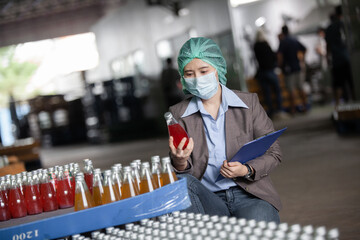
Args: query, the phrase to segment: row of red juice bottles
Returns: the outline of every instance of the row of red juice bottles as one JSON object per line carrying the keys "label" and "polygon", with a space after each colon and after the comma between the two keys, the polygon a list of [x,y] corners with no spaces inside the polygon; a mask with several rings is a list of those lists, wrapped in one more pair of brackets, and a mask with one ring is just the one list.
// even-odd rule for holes
{"label": "row of red juice bottles", "polygon": [[[116,164],[110,168],[112,170],[106,170],[102,173],[99,168],[93,169],[88,161],[85,165],[85,183],[83,179],[78,179],[78,175],[76,175],[75,206],[75,211],[110,203],[129,198],[145,193],[154,191],[156,189],[174,182],[178,180],[174,171],[170,163],[170,157],[163,157],[160,162],[160,156],[153,156],[151,159],[151,166],[149,162],[142,162],[138,159],[131,162],[129,166],[122,167],[122,164]],[[82,184],[78,181],[83,181]],[[77,188],[79,184],[81,187]]]}
{"label": "row of red juice bottles", "polygon": [[170,158],[166,157],[161,159],[162,164],[160,164],[160,156],[153,156],[151,159],[151,168],[149,162],[145,162],[141,163],[141,160],[135,160],[128,166],[123,169],[121,164],[115,164],[112,168],[101,173],[101,169],[93,169],[92,161],[88,159],[84,159],[84,172],[81,172],[78,163],[72,163],[68,165],[52,167],[48,169],[41,169],[31,172],[25,172],[15,175],[7,175],[1,178],[0,185],[0,221],[5,221],[13,218],[17,218],[49,211],[53,211],[59,208],[67,208],[75,206],[75,211],[116,201],[152,191],[167,184],[174,182],[177,178],[170,164]]}
{"label": "row of red juice bottles", "polygon": [[75,182],[73,177],[76,172],[80,172],[78,163],[76,163],[63,166],[57,166],[46,169],[40,169],[30,172],[24,172],[14,175],[7,175],[0,178],[0,221],[8,220],[11,218],[18,218],[30,215],[38,214],[44,212],[53,211],[62,208],[74,207]]}

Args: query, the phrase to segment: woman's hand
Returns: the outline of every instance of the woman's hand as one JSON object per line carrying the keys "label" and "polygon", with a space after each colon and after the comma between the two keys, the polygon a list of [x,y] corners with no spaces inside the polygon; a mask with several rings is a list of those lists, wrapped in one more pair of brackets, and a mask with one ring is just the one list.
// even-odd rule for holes
{"label": "woman's hand", "polygon": [[248,172],[248,168],[244,165],[239,162],[235,161],[233,162],[229,162],[226,160],[225,159],[221,167],[220,172],[225,178],[232,178],[241,177],[245,176]]}
{"label": "woman's hand", "polygon": [[182,149],[187,139],[184,137],[181,141],[176,149],[173,143],[173,138],[174,137],[170,136],[169,141],[170,152],[173,163],[175,168],[180,171],[185,170],[187,167],[187,161],[189,158],[191,153],[192,153],[194,145],[193,140],[192,138],[189,138],[188,146],[184,149]]}

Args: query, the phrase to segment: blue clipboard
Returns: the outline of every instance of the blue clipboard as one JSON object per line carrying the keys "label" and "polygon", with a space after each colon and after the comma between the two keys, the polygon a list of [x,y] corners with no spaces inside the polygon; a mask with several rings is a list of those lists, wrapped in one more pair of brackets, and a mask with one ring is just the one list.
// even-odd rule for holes
{"label": "blue clipboard", "polygon": [[[287,127],[283,128],[283,129],[269,133],[256,139],[249,142],[242,146],[232,159],[231,158],[230,162],[237,161],[243,164],[251,160],[263,155],[278,138],[287,128]],[[220,173],[215,182],[217,182],[225,178],[221,174]]]}

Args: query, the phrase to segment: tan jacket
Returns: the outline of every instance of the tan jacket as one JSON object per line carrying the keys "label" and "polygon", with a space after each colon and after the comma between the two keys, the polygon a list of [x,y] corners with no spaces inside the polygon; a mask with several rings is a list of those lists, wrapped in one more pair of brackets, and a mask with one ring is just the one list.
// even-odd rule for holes
{"label": "tan jacket", "polygon": [[[239,107],[230,107],[226,113],[225,118],[226,148],[227,159],[230,160],[244,144],[252,140],[268,133],[274,130],[273,124],[260,104],[257,95],[253,93],[247,93],[233,90],[236,95],[248,106],[248,109]],[[277,140],[264,155],[248,162],[253,168],[255,172],[253,179],[249,180],[239,177],[234,180],[241,188],[257,197],[266,201],[273,205],[279,211],[282,207],[280,199],[269,176],[270,172],[281,162],[281,151]],[[181,118],[187,107],[191,99],[189,98],[169,108],[173,115],[185,129],[189,135],[194,141],[194,149],[188,161],[188,168],[183,171],[174,170],[178,173],[188,173],[200,180],[203,176],[207,167],[209,155],[207,145],[203,122],[200,112]]]}

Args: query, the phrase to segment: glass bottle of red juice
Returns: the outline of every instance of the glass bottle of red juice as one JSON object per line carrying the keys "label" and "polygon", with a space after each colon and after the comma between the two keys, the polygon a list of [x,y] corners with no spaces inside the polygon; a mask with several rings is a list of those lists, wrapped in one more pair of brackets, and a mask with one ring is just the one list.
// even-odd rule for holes
{"label": "glass bottle of red juice", "polygon": [[[38,187],[35,180],[36,178],[31,172],[27,172],[27,181],[24,187],[24,193],[27,210],[28,214],[31,215],[38,214],[43,212],[41,197]],[[34,175],[36,174],[34,171]]]}
{"label": "glass bottle of red juice", "polygon": [[68,208],[74,206],[74,196],[71,187],[67,178],[64,173],[64,170],[62,166],[60,166],[58,170],[57,181],[57,190],[56,194],[59,207],[60,208]]}
{"label": "glass bottle of red juice", "polygon": [[56,196],[56,192],[52,183],[50,179],[49,174],[47,169],[44,169],[43,172],[40,187],[41,198],[43,206],[43,210],[44,212],[53,211],[58,209],[58,205]]}
{"label": "glass bottle of red juice", "polygon": [[177,148],[183,138],[185,138],[187,139],[183,147],[183,149],[185,149],[189,141],[189,139],[188,135],[184,129],[177,121],[170,112],[166,112],[164,115],[168,128],[169,136],[172,136],[173,138],[173,143],[175,147],[176,148]]}
{"label": "glass bottle of red juice", "polygon": [[2,177],[0,181],[0,221],[5,221],[11,219],[11,216],[8,204],[7,191],[8,191],[5,180],[5,177]]}
{"label": "glass bottle of red juice", "polygon": [[7,200],[4,193],[1,190],[0,193],[0,222],[2,221],[6,221],[10,219],[11,219],[10,211],[9,208]]}
{"label": "glass bottle of red juice", "polygon": [[26,204],[25,200],[17,183],[16,175],[12,175],[11,177],[11,181],[8,198],[9,209],[11,214],[12,218],[20,218],[26,216],[27,216],[27,211]]}
{"label": "glass bottle of red juice", "polygon": [[7,203],[8,203],[8,193],[10,186],[11,185],[8,185],[6,181],[5,176],[4,176],[0,178],[0,191],[4,196]]}

